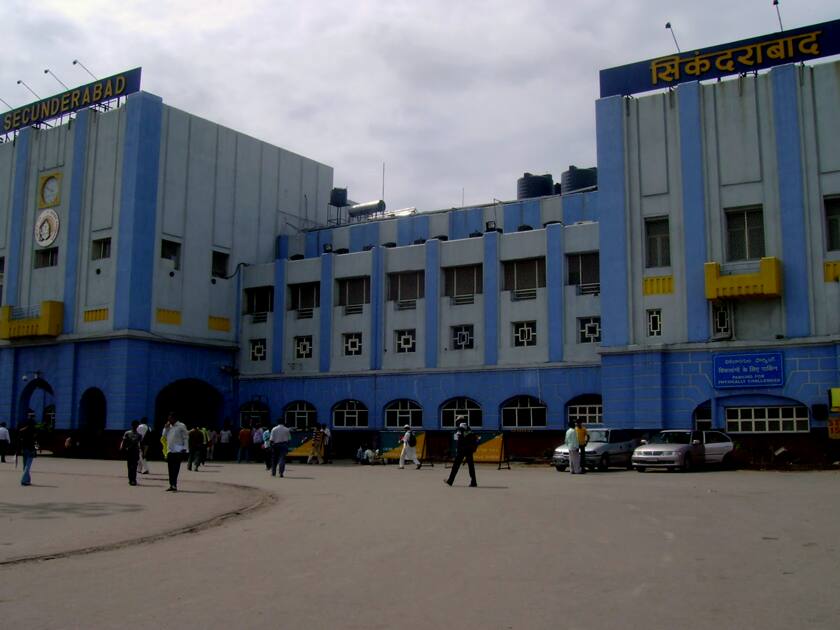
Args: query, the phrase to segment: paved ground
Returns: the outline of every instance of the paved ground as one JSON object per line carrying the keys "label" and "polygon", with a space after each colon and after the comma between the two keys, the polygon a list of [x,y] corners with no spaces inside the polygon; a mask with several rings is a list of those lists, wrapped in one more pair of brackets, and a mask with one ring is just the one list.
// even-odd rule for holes
{"label": "paved ground", "polygon": [[[203,517],[251,506],[269,491],[277,500],[212,527],[110,550],[39,561],[0,565],[0,616],[4,627],[69,628],[263,628],[553,628],[586,629],[617,628],[837,628],[840,617],[838,541],[840,473],[709,472],[690,474],[617,472],[572,476],[544,468],[516,468],[508,472],[479,467],[479,487],[444,487],[442,466],[416,471],[409,468],[293,465],[284,479],[266,477],[261,466],[228,464],[185,476],[183,494],[164,493],[163,487],[129,488],[122,479],[119,462],[44,460],[35,461],[34,482],[48,487],[20,488],[10,466],[0,466],[0,545],[23,539],[15,553],[61,542],[63,548],[87,546],[93,526],[103,541],[124,541],[129,522],[139,522],[145,535],[183,528]],[[36,519],[45,509],[30,507],[49,502],[104,507],[45,511],[56,518]],[[229,488],[227,483],[258,489]]]}

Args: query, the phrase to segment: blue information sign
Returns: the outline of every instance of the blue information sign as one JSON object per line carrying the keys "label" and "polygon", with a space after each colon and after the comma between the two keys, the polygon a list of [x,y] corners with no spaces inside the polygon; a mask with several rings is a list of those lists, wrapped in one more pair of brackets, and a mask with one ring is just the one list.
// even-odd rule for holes
{"label": "blue information sign", "polygon": [[627,95],[672,86],[683,82],[712,79],[734,74],[753,72],[763,68],[815,59],[840,53],[840,20],[833,21],[743,40],[699,50],[675,54],[600,71],[600,96]]}
{"label": "blue information sign", "polygon": [[775,387],[784,385],[784,371],[783,356],[781,352],[766,352],[764,353],[726,354],[713,356],[713,380],[715,388],[766,387]]}

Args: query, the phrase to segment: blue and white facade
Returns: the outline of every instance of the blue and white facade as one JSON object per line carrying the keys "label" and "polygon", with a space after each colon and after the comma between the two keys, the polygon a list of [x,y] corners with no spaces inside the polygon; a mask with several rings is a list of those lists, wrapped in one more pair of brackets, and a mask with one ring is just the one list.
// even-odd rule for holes
{"label": "blue and white facade", "polygon": [[[777,66],[768,72],[710,83],[688,82],[666,92],[636,98],[613,96],[597,100],[598,189],[325,227],[332,170],[167,107],[143,92],[112,113],[82,112],[70,126],[21,132],[14,145],[0,145],[0,254],[5,257],[3,304],[21,308],[52,301],[63,302],[63,328],[55,338],[12,338],[0,344],[0,414],[14,421],[33,407],[33,393],[50,398],[58,430],[82,427],[85,393],[95,387],[106,401],[108,429],[121,429],[134,417],[158,418],[183,392],[205,392],[203,412],[217,423],[259,411],[302,428],[315,421],[329,424],[337,435],[385,431],[407,423],[431,431],[450,428],[458,411],[486,431],[557,432],[573,417],[633,429],[713,427],[744,435],[795,434],[823,439],[828,388],[840,386],[840,142],[840,62]],[[33,263],[38,247],[32,238],[43,176],[61,171],[59,261],[45,271]],[[90,248],[110,237],[110,258],[93,260]],[[189,381],[195,389],[167,389]]]}

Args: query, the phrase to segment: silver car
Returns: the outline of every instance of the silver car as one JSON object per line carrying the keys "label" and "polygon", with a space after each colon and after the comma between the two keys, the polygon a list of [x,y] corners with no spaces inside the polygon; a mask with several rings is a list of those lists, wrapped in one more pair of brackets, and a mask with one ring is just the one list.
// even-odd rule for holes
{"label": "silver car", "polygon": [[[599,428],[587,427],[589,440],[585,448],[585,462],[581,462],[588,468],[597,468],[604,471],[611,466],[631,468],[631,456],[638,442],[627,429]],[[558,471],[563,472],[569,465],[569,457],[567,445],[561,445],[555,449],[552,459],[552,463]]]}
{"label": "silver car", "polygon": [[655,435],[648,443],[644,443],[635,450],[632,457],[632,464],[638,472],[643,472],[649,467],[661,467],[688,471],[697,466],[708,464],[717,464],[730,465],[734,445],[730,437],[719,431],[666,430]]}

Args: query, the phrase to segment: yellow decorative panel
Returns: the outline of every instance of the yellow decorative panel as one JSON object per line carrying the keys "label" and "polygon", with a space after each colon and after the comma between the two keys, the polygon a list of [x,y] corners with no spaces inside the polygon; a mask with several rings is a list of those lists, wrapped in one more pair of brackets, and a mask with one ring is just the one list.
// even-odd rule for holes
{"label": "yellow decorative panel", "polygon": [[158,323],[173,325],[181,325],[181,312],[176,310],[162,309],[158,308],[156,312],[156,319]]}
{"label": "yellow decorative panel", "polygon": [[670,294],[674,292],[674,287],[673,276],[657,276],[655,277],[645,277],[643,283],[643,295]]}
{"label": "yellow decorative panel", "polygon": [[824,262],[824,278],[826,282],[835,282],[840,281],[840,261],[834,261],[830,262]]}
{"label": "yellow decorative panel", "polygon": [[231,329],[231,323],[229,318],[224,317],[212,316],[208,316],[208,328],[211,330],[223,332],[229,332]]}
{"label": "yellow decorative panel", "polygon": [[101,308],[99,309],[93,309],[84,311],[83,318],[85,322],[107,321],[109,314],[109,308]]}
{"label": "yellow decorative panel", "polygon": [[56,301],[45,301],[37,308],[25,311],[27,315],[23,317],[14,317],[15,309],[11,306],[0,307],[0,339],[11,339],[27,337],[47,336],[54,337],[61,334],[63,327],[63,303]]}
{"label": "yellow decorative panel", "polygon": [[720,275],[720,264],[715,262],[707,262],[704,267],[705,275],[705,294],[707,299],[711,300],[725,298],[747,298],[780,297],[782,293],[782,278],[781,261],[775,257],[765,257],[760,260],[758,273],[724,275]]}

